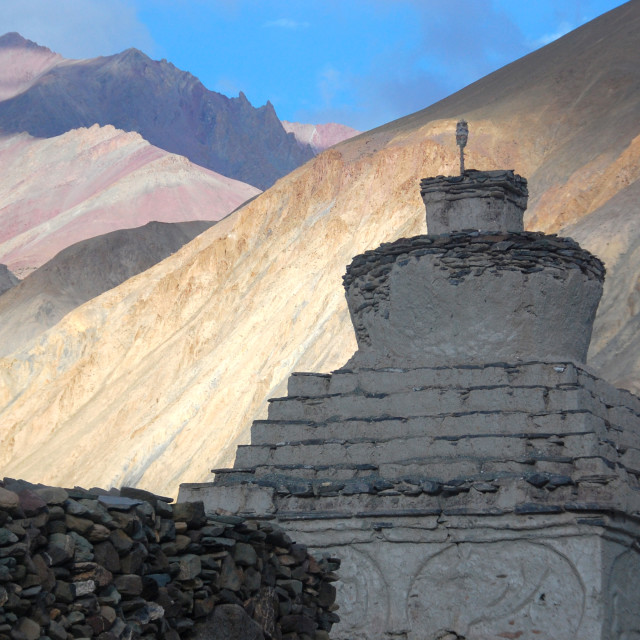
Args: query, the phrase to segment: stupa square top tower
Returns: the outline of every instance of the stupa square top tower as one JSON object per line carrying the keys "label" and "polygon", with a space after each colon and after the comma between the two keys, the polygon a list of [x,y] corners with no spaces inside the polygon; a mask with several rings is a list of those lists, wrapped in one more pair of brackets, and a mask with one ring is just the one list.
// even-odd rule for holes
{"label": "stupa square top tower", "polygon": [[527,205],[528,195],[526,179],[509,170],[480,171],[469,169],[459,176],[449,177],[441,176],[426,178],[421,181],[421,194],[426,207],[427,226],[429,234],[434,235],[472,229],[483,230],[516,232],[524,230],[523,217]]}

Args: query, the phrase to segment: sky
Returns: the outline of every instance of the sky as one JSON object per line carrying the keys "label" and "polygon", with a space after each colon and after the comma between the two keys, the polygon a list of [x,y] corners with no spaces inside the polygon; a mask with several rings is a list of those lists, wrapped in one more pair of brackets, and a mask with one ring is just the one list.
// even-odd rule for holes
{"label": "sky", "polygon": [[87,58],[114,54],[134,46],[154,59],[165,59],[198,77],[207,88],[235,98],[241,90],[255,107],[271,101],[280,119],[308,123],[338,122],[364,131],[426,107],[478,79],[624,3],[619,0],[0,0],[0,34],[14,31],[69,58]]}

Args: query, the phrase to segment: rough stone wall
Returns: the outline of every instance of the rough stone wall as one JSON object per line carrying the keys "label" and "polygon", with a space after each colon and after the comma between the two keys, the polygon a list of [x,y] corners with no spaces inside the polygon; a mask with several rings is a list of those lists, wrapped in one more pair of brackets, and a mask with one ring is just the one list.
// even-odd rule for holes
{"label": "rough stone wall", "polygon": [[0,484],[0,640],[96,638],[103,640],[132,640],[140,638],[215,640],[326,640],[333,623],[337,621],[334,582],[339,561],[328,557],[316,562],[304,545],[296,544],[279,528],[268,522],[251,522],[237,516],[205,515],[202,502],[170,503],[165,499],[140,490],[124,488],[121,492],[45,487],[5,478]]}

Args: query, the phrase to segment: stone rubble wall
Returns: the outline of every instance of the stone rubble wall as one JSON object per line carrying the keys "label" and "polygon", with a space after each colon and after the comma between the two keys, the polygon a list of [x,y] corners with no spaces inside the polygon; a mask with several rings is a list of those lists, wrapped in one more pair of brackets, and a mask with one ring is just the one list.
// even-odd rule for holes
{"label": "stone rubble wall", "polygon": [[136,489],[124,488],[119,492],[48,487],[5,478],[0,484],[0,640],[19,640],[93,638],[104,640],[164,639],[225,640],[328,640],[332,624],[337,621],[334,586],[340,561],[329,557],[316,561],[304,545],[293,543],[286,533],[268,521],[252,522],[236,516],[205,514],[201,501],[170,504],[170,500]]}

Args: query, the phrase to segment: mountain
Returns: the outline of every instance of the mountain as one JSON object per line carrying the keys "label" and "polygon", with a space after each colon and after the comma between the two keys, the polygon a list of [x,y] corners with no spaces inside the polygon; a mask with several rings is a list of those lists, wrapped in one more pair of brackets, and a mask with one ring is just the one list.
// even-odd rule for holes
{"label": "mountain", "polygon": [[[62,251],[19,283],[15,282],[13,287],[0,296],[0,356],[10,353],[41,334],[54,325],[71,310],[147,269],[176,252],[185,244],[214,224],[208,220],[176,223],[150,222],[141,227],[130,229],[121,229],[71,245]],[[0,269],[0,283],[3,274]]]}
{"label": "mountain", "polygon": [[266,414],[266,398],[282,395],[290,371],[329,371],[344,364],[356,348],[340,278],[353,255],[388,241],[425,232],[424,209],[419,193],[420,177],[457,173],[456,122],[463,116],[470,124],[466,166],[481,169],[512,168],[529,179],[530,207],[526,220],[528,228],[572,235],[606,262],[608,274],[589,359],[598,374],[613,383],[640,391],[640,339],[636,329],[640,284],[640,227],[635,223],[640,173],[640,69],[636,60],[640,42],[640,2],[630,2],[426,109],[336,145],[298,169],[159,264],[72,311],[38,339],[0,359],[0,466],[5,474],[53,484],[111,485],[136,484],[163,494],[176,494],[179,481],[205,481],[211,468],[231,463],[237,442],[248,442],[251,421]]}
{"label": "mountain", "polygon": [[76,128],[110,124],[125,131],[135,131],[152,144],[172,153],[183,155],[193,162],[221,174],[263,189],[312,157],[313,153],[309,147],[300,145],[283,128],[270,102],[255,110],[242,92],[238,98],[229,98],[205,88],[197,78],[166,61],[155,61],[136,49],[129,49],[117,55],[84,60],[69,60],[62,58],[13,32],[0,37],[0,60],[8,63],[0,67],[0,86],[7,86],[7,98],[0,102],[0,132],[11,133],[26,132],[35,137],[51,138]]}
{"label": "mountain", "polygon": [[0,101],[14,97],[34,84],[39,77],[64,60],[62,56],[23,38],[18,33],[8,33],[0,38]]}
{"label": "mountain", "polygon": [[361,132],[345,125],[335,123],[319,124],[317,125],[283,121],[282,124],[286,132],[293,134],[300,145],[309,145],[316,155],[336,144],[357,135]]}
{"label": "mountain", "polygon": [[144,225],[149,221],[176,222],[198,219],[219,220],[260,191],[252,186],[225,177],[193,164],[183,157],[171,154],[148,143],[137,133],[125,133],[110,126],[94,127],[77,129],[52,138],[40,139],[23,134],[0,137],[0,261],[17,275],[23,277],[50,259],[62,249],[78,241],[119,229]]}

